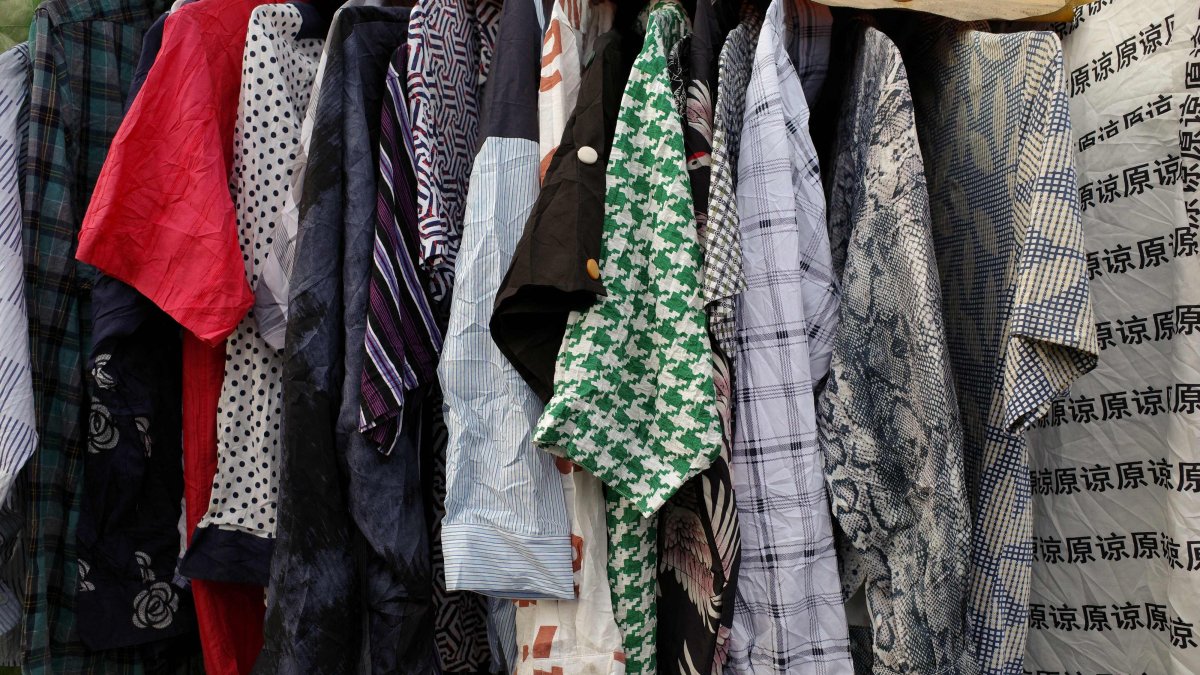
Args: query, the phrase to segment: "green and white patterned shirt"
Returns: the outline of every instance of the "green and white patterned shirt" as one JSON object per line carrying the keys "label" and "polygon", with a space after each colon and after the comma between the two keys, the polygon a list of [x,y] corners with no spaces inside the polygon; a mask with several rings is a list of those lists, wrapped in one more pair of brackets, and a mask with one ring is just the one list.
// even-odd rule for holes
{"label": "green and white patterned shirt", "polygon": [[655,584],[655,513],[680,486],[708,466],[721,449],[721,429],[716,407],[711,351],[700,289],[701,258],[684,156],[682,120],[674,106],[666,55],[688,30],[686,16],[677,2],[662,1],[651,10],[644,47],[637,58],[623,98],[609,163],[601,269],[607,295],[586,311],[572,315],[557,362],[554,394],[536,428],[535,442],[574,461],[598,477],[608,487],[609,565],[616,617],[625,639],[627,673],[654,672]]}

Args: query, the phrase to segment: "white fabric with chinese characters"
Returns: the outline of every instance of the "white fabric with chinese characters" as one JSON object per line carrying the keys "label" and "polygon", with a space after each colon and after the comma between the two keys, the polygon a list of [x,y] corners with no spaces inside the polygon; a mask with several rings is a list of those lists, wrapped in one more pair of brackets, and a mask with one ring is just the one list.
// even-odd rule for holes
{"label": "white fabric with chinese characters", "polygon": [[1026,672],[1200,674],[1200,476],[1200,206],[1200,156],[1186,152],[1200,133],[1200,89],[1200,61],[1197,0],[1104,0],[1079,8],[1075,22],[1062,29],[1084,230],[1101,354],[1098,368],[1078,381],[1067,398],[1057,402],[1041,426],[1029,432],[1035,513],[1029,642],[1024,666]]}

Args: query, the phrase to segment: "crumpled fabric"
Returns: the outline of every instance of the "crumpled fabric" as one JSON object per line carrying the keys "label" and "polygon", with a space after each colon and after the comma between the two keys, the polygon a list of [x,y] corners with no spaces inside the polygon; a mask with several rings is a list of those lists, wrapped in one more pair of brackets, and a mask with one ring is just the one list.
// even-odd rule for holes
{"label": "crumpled fabric", "polygon": [[[216,416],[224,366],[224,340],[249,309],[252,301],[240,252],[234,208],[228,186],[243,51],[250,14],[259,0],[202,0],[174,11],[166,23],[162,46],[140,92],[113,141],[82,228],[77,257],[135,288],[186,329],[183,341],[183,410],[185,505],[188,529],[193,529],[207,507],[216,466]],[[262,589],[197,582],[193,584],[208,670],[214,673],[247,673],[261,644]]]}
{"label": "crumpled fabric", "polygon": [[[264,650],[255,667],[255,673],[355,673],[365,644],[370,644],[365,656],[374,672],[430,672],[435,666],[428,580],[422,568],[428,565],[422,522],[396,515],[396,509],[420,508],[421,478],[406,447],[384,456],[358,432],[359,400],[376,215],[374,199],[344,199],[347,194],[376,194],[379,136],[386,70],[393,53],[405,40],[409,12],[403,7],[343,7],[334,18],[319,71],[320,91],[310,105],[311,132],[300,208],[283,368],[285,380],[280,512],[272,574]],[[415,435],[421,425],[405,426]]]}

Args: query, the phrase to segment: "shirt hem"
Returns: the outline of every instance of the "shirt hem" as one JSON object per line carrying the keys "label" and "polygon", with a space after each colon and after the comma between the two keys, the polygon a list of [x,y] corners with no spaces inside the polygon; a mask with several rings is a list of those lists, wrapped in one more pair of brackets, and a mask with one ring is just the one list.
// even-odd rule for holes
{"label": "shirt hem", "polygon": [[449,591],[472,591],[490,596],[517,599],[557,599],[574,600],[573,549],[569,532],[559,535],[533,537],[506,531],[486,525],[461,523],[443,525],[442,540],[446,586]]}
{"label": "shirt hem", "polygon": [[216,525],[208,524],[196,528],[179,566],[180,574],[191,579],[268,586],[270,579],[270,567],[275,539],[249,533],[245,531],[224,529]]}

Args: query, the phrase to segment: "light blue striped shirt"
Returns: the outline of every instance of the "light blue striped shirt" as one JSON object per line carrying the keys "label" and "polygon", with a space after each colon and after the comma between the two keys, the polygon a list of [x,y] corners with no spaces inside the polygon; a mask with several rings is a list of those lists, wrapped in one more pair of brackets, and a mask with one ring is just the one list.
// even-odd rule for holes
{"label": "light blue striped shirt", "polygon": [[442,540],[447,588],[509,598],[574,598],[573,549],[564,493],[553,457],[532,444],[532,432],[544,405],[491,339],[489,324],[496,295],[540,191],[537,116],[538,71],[542,36],[533,1],[506,3],[497,42],[506,48],[497,52],[488,83],[485,138],[472,169],[456,266],[451,313],[439,368],[448,434],[446,515],[443,521]]}
{"label": "light blue striped shirt", "polygon": [[529,139],[492,137],[486,140],[473,167],[450,317],[439,374],[444,391],[448,432],[446,513],[442,535],[447,587],[451,590],[470,590],[496,596],[518,598],[554,597],[568,599],[574,598],[570,533],[564,496],[553,457],[534,446],[530,434],[544,406],[491,340],[489,324],[494,298],[538,194],[539,144]]}
{"label": "light blue striped shirt", "polygon": [[[23,42],[0,55],[0,505],[5,502],[20,471],[35,449],[38,439],[34,416],[33,390],[24,289],[24,267],[22,253],[22,211],[19,174],[21,161],[20,145],[24,142],[28,120],[28,45]],[[0,619],[4,613],[0,606]]]}

